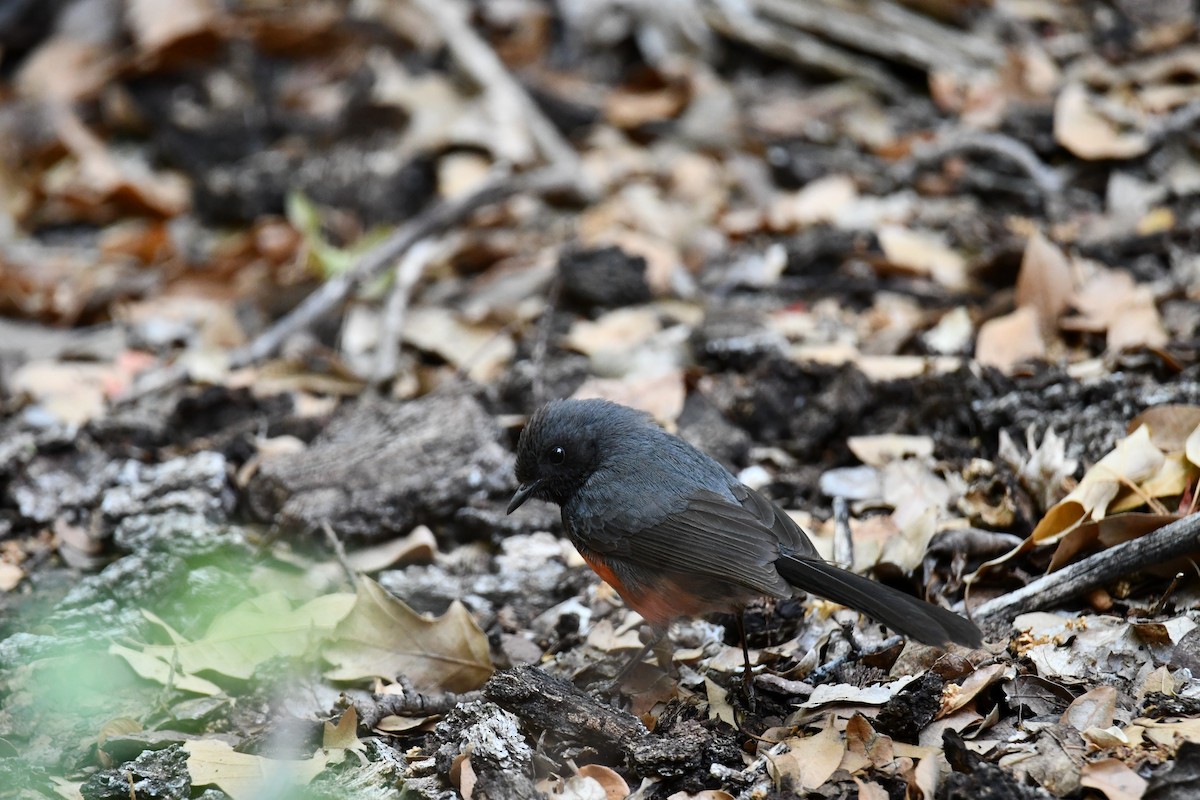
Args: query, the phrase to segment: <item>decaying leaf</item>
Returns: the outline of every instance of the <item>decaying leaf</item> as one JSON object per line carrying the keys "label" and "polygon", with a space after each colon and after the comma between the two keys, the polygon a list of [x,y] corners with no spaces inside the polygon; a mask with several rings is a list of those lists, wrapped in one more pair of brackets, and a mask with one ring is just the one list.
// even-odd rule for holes
{"label": "decaying leaf", "polygon": [[355,596],[343,593],[320,596],[295,609],[281,592],[272,592],[246,601],[215,618],[202,637],[191,642],[151,612],[143,611],[146,618],[163,629],[172,640],[172,645],[143,645],[142,652],[168,665],[176,662],[182,672],[191,675],[207,671],[244,680],[249,679],[260,664],[271,658],[299,656],[329,637],[334,629],[351,611],[355,604]]}
{"label": "decaying leaf", "polygon": [[139,676],[166,686],[171,686],[180,690],[208,696],[220,694],[222,689],[214,683],[179,670],[172,670],[172,664],[154,655],[129,648],[114,643],[109,646],[108,652],[124,659]]}
{"label": "decaying leaf", "polygon": [[352,610],[338,625],[330,642],[323,647],[322,654],[334,666],[325,673],[329,679],[349,681],[372,677],[391,679],[403,674],[419,689],[461,692],[479,688],[492,673],[487,638],[461,603],[454,602],[443,616],[433,619],[421,616],[370,579],[362,578]]}
{"label": "decaying leaf", "polygon": [[786,740],[789,750],[777,756],[768,756],[768,769],[777,786],[785,776],[791,778],[794,786],[809,790],[815,789],[828,781],[841,762],[846,750],[842,737],[830,724],[818,733],[804,738],[792,737]]}
{"label": "decaying leaf", "polygon": [[188,755],[188,769],[194,786],[216,786],[235,800],[256,800],[264,796],[269,787],[273,796],[287,796],[289,787],[295,788],[308,785],[327,765],[327,756],[320,750],[312,758],[305,760],[268,759],[260,756],[236,751],[227,743],[212,738],[185,742],[184,749]]}
{"label": "decaying leaf", "polygon": [[1148,785],[1147,781],[1117,758],[1106,758],[1098,761],[1089,762],[1082,767],[1080,782],[1082,786],[1095,789],[1103,793],[1108,800],[1140,800],[1145,792]]}

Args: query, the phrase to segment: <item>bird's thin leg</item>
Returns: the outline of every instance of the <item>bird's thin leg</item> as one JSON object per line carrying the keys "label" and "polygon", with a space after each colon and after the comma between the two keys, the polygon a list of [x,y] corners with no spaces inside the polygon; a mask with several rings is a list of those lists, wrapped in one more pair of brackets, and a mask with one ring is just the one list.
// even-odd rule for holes
{"label": "bird's thin leg", "polygon": [[618,672],[612,679],[605,684],[606,690],[611,690],[620,686],[629,675],[651,650],[655,649],[662,641],[666,635],[668,629],[655,627],[651,629],[653,633],[650,639],[639,650]]}
{"label": "bird's thin leg", "polygon": [[744,609],[739,609],[735,615],[736,624],[743,653],[744,660],[743,687],[749,710],[754,712],[756,703],[753,682],[753,676],[744,624]]}

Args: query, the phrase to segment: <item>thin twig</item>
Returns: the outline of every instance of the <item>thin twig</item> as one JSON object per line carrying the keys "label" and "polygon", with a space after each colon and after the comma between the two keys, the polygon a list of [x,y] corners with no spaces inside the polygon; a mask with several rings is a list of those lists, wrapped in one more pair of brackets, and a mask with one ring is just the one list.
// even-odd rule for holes
{"label": "thin twig", "polygon": [[704,3],[702,9],[706,23],[723,36],[758,49],[772,56],[792,63],[806,70],[814,70],[837,77],[859,80],[871,86],[888,98],[897,99],[906,95],[903,84],[878,67],[828,44],[813,36],[793,29],[783,29],[754,15],[747,10],[732,8],[730,3]]}
{"label": "thin twig", "polygon": [[1045,199],[1062,193],[1064,183],[1061,175],[1051,167],[1043,162],[1027,144],[1005,134],[968,131],[955,131],[943,135],[934,141],[914,148],[912,159],[901,164],[898,170],[911,172],[918,164],[935,162],[959,152],[978,152],[998,156],[1013,163],[1032,179]]}
{"label": "thin twig", "polygon": [[524,123],[543,156],[553,165],[574,171],[580,178],[578,154],[544,114],[518,81],[514,78],[492,48],[469,25],[459,4],[440,0],[416,0],[416,4],[428,15],[442,35],[447,47],[455,60],[472,79],[489,94],[497,109],[512,114]]}
{"label": "thin twig", "polygon": [[854,557],[854,548],[850,523],[848,503],[844,497],[836,496],[833,501],[833,509],[835,524],[833,551],[833,562],[846,569],[852,569]]}
{"label": "thin twig", "polygon": [[1200,550],[1200,514],[1192,514],[1142,537],[1122,543],[1031,582],[1026,586],[982,604],[974,609],[973,616],[980,620],[999,620],[1007,622],[1022,612],[1051,607],[1076,597],[1094,587],[1153,565],[1161,564]]}
{"label": "thin twig", "polygon": [[376,354],[376,360],[371,382],[377,387],[391,379],[396,373],[402,333],[412,292],[428,264],[434,259],[440,248],[434,239],[423,239],[413,245],[401,259],[396,269],[394,284],[386,302]]}
{"label": "thin twig", "polygon": [[835,671],[844,665],[858,660],[864,657],[887,651],[904,641],[903,637],[893,636],[884,640],[871,649],[852,652],[838,657],[815,669],[804,678],[805,682],[813,684],[820,683]]}
{"label": "thin twig", "polygon": [[534,344],[531,361],[533,370],[532,385],[534,404],[535,408],[540,407],[546,400],[544,369],[544,362],[547,353],[552,323],[561,292],[562,280],[556,276],[551,285],[546,302],[546,307],[538,324],[537,337]]}
{"label": "thin twig", "polygon": [[344,547],[341,541],[328,522],[324,522],[322,528],[326,539],[334,553],[336,559],[346,575],[351,586],[357,585],[358,581],[358,573],[350,563]]}

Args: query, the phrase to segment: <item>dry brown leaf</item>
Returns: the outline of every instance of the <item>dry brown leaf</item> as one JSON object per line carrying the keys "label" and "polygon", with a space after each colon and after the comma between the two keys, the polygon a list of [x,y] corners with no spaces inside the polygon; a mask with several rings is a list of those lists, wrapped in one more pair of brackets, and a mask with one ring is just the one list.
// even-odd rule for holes
{"label": "dry brown leaf", "polygon": [[896,225],[885,225],[876,232],[884,255],[890,264],[918,275],[926,276],[951,289],[964,289],[967,285],[966,260],[961,254],[949,247],[939,237],[926,232],[916,231]]}
{"label": "dry brown leaf", "polygon": [[581,777],[589,778],[597,782],[603,789],[606,800],[622,800],[630,794],[630,790],[625,780],[615,771],[609,767],[597,764],[590,764],[579,767],[576,774]]}
{"label": "dry brown leaf", "polygon": [[734,800],[734,796],[723,790],[708,789],[695,793],[691,793],[680,791],[668,796],[667,800]]}
{"label": "dry brown leaf", "polygon": [[1052,572],[1071,562],[1079,553],[1097,543],[1102,547],[1110,547],[1118,543],[1141,537],[1177,520],[1176,516],[1168,515],[1133,513],[1123,513],[1113,516],[1107,516],[1102,520],[1081,524],[1061,538],[1046,571]]}
{"label": "dry brown leaf", "polygon": [[1040,330],[1040,323],[1037,311],[1029,307],[1021,307],[1007,315],[988,320],[980,326],[975,349],[975,358],[981,364],[995,367],[1007,373],[1023,362],[1044,358],[1046,354],[1046,345]]}
{"label": "dry brown leaf", "polygon": [[1152,443],[1161,450],[1167,453],[1184,451],[1186,443],[1200,427],[1200,406],[1181,404],[1161,404],[1147,409],[1135,417],[1127,426],[1127,433],[1131,433],[1144,424],[1149,430]]}
{"label": "dry brown leaf", "polygon": [[1033,307],[1037,312],[1041,332],[1045,338],[1053,335],[1060,315],[1068,305],[1074,288],[1072,270],[1067,258],[1058,247],[1043,236],[1040,231],[1035,231],[1028,241],[1024,252],[1016,285],[1016,302],[1019,307]]}
{"label": "dry brown leaf", "polygon": [[1015,668],[1010,664],[1001,664],[997,663],[975,670],[963,680],[961,684],[947,684],[943,691],[942,705],[937,718],[942,718],[962,708],[972,701],[982,691],[994,683],[1011,680],[1016,675]]}
{"label": "dry brown leaf", "polygon": [[791,737],[786,740],[788,751],[776,756],[768,756],[768,769],[777,786],[785,776],[791,778],[794,785],[810,791],[826,783],[841,763],[846,751],[841,735],[830,725],[816,734],[803,738]]}
{"label": "dry brown leaf", "polygon": [[[855,713],[847,723],[845,733],[847,754],[854,754],[862,757],[865,763],[878,769],[888,766],[896,758],[891,737],[878,733],[862,713]],[[846,770],[853,774],[854,770]],[[846,764],[844,759],[842,767]]]}
{"label": "dry brown leaf", "polygon": [[1105,116],[1097,109],[1095,101],[1080,82],[1068,84],[1060,93],[1054,110],[1054,132],[1056,140],[1064,147],[1080,158],[1088,160],[1117,159],[1129,159],[1143,154],[1150,148],[1150,140],[1143,130],[1128,129],[1119,123]]}
{"label": "dry brown leaf", "polygon": [[1117,758],[1106,758],[1101,760],[1084,764],[1081,771],[1081,785],[1101,791],[1109,800],[1141,800],[1149,783]]}
{"label": "dry brown leaf", "polygon": [[335,629],[331,641],[322,648],[322,655],[334,666],[325,673],[329,679],[351,681],[371,677],[390,679],[403,674],[419,689],[461,692],[479,688],[492,673],[487,638],[461,603],[454,602],[443,616],[431,619],[418,614],[369,578],[361,578],[356,601],[350,613]]}
{"label": "dry brown leaf", "polygon": [[1081,732],[1090,728],[1107,728],[1112,724],[1117,702],[1117,692],[1113,686],[1097,686],[1074,699],[1061,716],[1060,722]]}

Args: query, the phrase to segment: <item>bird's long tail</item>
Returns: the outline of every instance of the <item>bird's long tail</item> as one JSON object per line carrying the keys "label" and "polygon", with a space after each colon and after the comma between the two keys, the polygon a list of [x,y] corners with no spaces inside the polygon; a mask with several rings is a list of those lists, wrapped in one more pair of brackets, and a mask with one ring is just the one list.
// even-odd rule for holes
{"label": "bird's long tail", "polygon": [[776,567],[782,577],[795,587],[860,611],[904,636],[930,645],[941,646],[951,642],[977,648],[982,642],[982,633],[972,622],[955,613],[906,594],[883,584],[847,571],[826,562],[811,558],[786,556],[776,561]]}

